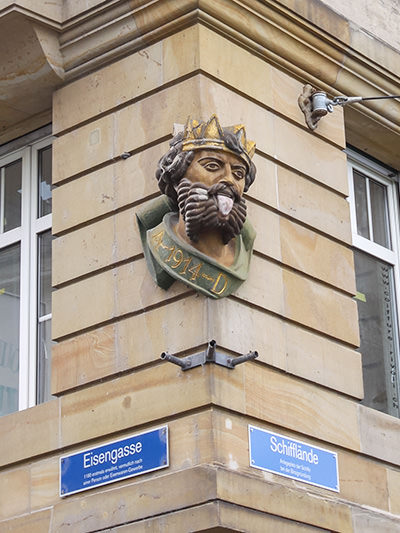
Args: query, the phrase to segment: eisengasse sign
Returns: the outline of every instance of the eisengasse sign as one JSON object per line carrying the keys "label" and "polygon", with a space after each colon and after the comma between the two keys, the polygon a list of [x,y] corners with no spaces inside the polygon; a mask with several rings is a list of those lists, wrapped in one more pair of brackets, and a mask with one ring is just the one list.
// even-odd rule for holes
{"label": "eisengasse sign", "polygon": [[338,467],[337,454],[328,450],[307,444],[301,441],[249,425],[249,438],[250,466],[330,490],[339,492]]}
{"label": "eisengasse sign", "polygon": [[88,448],[79,452],[60,457],[60,496],[65,496],[156,470],[168,467],[169,463],[168,436],[168,426],[163,426],[156,429],[109,442],[100,446]]}

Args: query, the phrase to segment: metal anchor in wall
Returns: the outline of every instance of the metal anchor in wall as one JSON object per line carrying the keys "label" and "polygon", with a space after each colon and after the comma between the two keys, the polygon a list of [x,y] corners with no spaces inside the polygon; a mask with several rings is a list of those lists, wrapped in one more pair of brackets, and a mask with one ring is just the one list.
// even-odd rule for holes
{"label": "metal anchor in wall", "polygon": [[258,357],[258,351],[251,351],[244,355],[238,356],[231,356],[216,351],[216,340],[211,340],[208,344],[207,348],[203,352],[183,357],[182,358],[172,355],[167,352],[163,352],[160,356],[162,360],[168,361],[181,367],[183,371],[199,366],[201,366],[207,363],[215,363],[230,369],[234,369],[237,365],[256,358]]}

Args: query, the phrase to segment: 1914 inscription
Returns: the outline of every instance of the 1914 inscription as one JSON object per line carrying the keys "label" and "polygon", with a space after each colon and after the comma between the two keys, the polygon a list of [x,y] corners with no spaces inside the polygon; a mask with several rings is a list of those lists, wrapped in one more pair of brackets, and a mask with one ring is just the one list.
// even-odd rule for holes
{"label": "1914 inscription", "polygon": [[[225,292],[228,284],[228,278],[224,273],[215,269],[215,275],[210,275],[205,270],[205,266],[203,262],[196,262],[195,257],[186,253],[169,240],[166,231],[162,230],[153,234],[151,239],[153,251],[157,253],[160,259],[181,277],[194,283],[199,284],[200,279],[210,283],[208,289],[214,294],[220,296]],[[210,269],[208,264],[208,271]]]}

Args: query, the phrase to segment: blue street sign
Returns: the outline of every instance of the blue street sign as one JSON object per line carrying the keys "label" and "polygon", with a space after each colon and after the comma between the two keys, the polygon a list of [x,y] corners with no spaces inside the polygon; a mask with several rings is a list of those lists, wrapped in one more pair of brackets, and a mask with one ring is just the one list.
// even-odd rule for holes
{"label": "blue street sign", "polygon": [[311,446],[303,442],[249,425],[249,438],[250,466],[299,481],[334,491],[339,493],[338,467],[337,454],[315,446]]}
{"label": "blue street sign", "polygon": [[77,453],[64,456],[60,458],[60,496],[65,496],[156,470],[169,467],[168,440],[168,425],[159,428],[110,442],[99,446],[86,449]]}

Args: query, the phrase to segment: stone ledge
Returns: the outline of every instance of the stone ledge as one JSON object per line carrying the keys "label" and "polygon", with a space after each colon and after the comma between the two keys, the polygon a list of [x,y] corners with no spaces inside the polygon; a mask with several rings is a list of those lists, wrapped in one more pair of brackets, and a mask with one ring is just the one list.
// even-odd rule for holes
{"label": "stone ledge", "polygon": [[[247,475],[231,472],[224,469],[207,466],[199,466],[182,471],[166,474],[145,480],[138,479],[131,483],[89,494],[78,499],[72,498],[54,505],[52,528],[59,533],[84,533],[137,521],[150,518],[153,514],[163,515],[180,509],[182,513],[189,507],[197,509],[199,505],[224,505],[224,521],[228,527],[230,521],[228,509],[240,509],[249,519],[256,512],[279,525],[288,524],[293,520],[306,532],[310,526],[325,528],[335,531],[351,532],[351,507],[345,503],[329,500],[304,492],[253,478]],[[220,518],[215,525],[223,525]],[[284,531],[299,531],[293,528]],[[274,530],[269,528],[263,532]],[[172,485],[174,490],[169,490]]]}
{"label": "stone ledge", "polygon": [[17,11],[13,11],[0,17],[0,63],[2,67],[0,78],[0,136],[9,128],[35,115],[39,115],[51,108],[53,91],[63,82],[63,69],[62,60],[59,48],[57,32],[52,28],[40,24]]}
{"label": "stone ledge", "polygon": [[0,19],[5,16],[11,13],[19,13],[30,19],[54,28],[57,29],[61,29],[63,2],[63,0],[56,0],[39,2],[36,0],[0,0]]}
{"label": "stone ledge", "polygon": [[193,524],[196,524],[197,531],[212,533],[225,533],[237,531],[250,531],[254,533],[276,533],[277,531],[287,533],[326,533],[325,529],[318,528],[269,514],[256,511],[241,506],[220,501],[216,501],[191,508],[170,513],[168,515],[139,521],[115,529],[112,533],[142,533],[146,530],[151,531],[158,531],[161,526],[167,531],[175,532],[184,531],[193,531]]}
{"label": "stone ledge", "polygon": [[52,511],[49,509],[46,510],[29,514],[13,519],[0,522],[0,530],[4,533],[38,533],[51,532],[51,523]]}
{"label": "stone ledge", "polygon": [[268,479],[254,478],[244,473],[234,472],[223,467],[201,465],[178,471],[124,482],[90,491],[86,494],[55,501],[49,508],[36,512],[27,513],[19,517],[1,521],[0,528],[5,533],[41,533],[45,531],[63,533],[88,533],[95,530],[136,533],[147,531],[159,531],[160,526],[167,531],[193,531],[194,523],[197,531],[250,531],[254,533],[275,533],[280,530],[289,533],[320,533],[330,531],[371,533],[378,530],[383,533],[397,531],[398,518],[390,513],[353,503],[324,492],[324,497],[301,489],[299,484],[292,486],[273,483]]}
{"label": "stone ledge", "polygon": [[[108,529],[107,533],[142,533],[146,531],[153,532],[160,531],[160,527],[169,532],[193,531],[194,523],[197,531],[206,531],[210,533],[218,533],[249,530],[253,533],[274,533],[278,531],[288,533],[326,533],[326,529],[318,528],[269,514],[256,511],[238,505],[217,501],[205,503],[188,508],[170,512],[153,518],[147,518],[133,521]],[[3,533],[42,533],[47,530],[50,517],[50,510],[39,518],[32,520],[35,515],[30,515],[17,519],[1,522],[0,527],[5,528]],[[43,526],[43,530],[36,527],[35,522],[38,522],[38,527]],[[51,529],[49,533],[55,531]]]}
{"label": "stone ledge", "polygon": [[[302,16],[293,10],[293,3],[288,0],[278,3],[269,0],[262,3],[250,0],[239,3],[225,0],[184,0],[172,11],[165,1],[159,1],[157,7],[146,2],[142,2],[133,10],[127,1],[113,6],[106,10],[89,10],[85,13],[80,12],[78,20],[64,21],[64,31],[61,41],[65,50],[89,34],[87,43],[100,41],[100,33],[108,30],[107,26],[110,21],[123,17],[130,17],[132,22],[125,27],[125,41],[130,40],[130,52],[166,36],[169,21],[191,16],[181,25],[189,25],[203,20],[208,25],[217,27],[219,21],[225,25],[224,33],[233,37],[238,33],[252,40],[259,54],[258,42],[265,48],[264,53],[272,53],[278,63],[280,57],[286,62],[294,51],[292,46],[286,47],[288,42],[297,41],[298,49],[295,57],[299,59],[298,66],[305,61],[306,49],[321,60],[316,63],[328,62],[341,64],[343,56],[354,57],[357,63],[370,65],[374,63],[374,68],[385,72],[388,78],[393,77],[393,68],[398,61],[399,53],[371,35],[368,40],[376,39],[379,57],[367,57],[363,55],[365,43],[352,35],[358,31],[348,21],[321,2],[313,1],[314,9]],[[77,65],[87,62],[89,56],[85,55],[78,61],[71,56],[70,63]],[[158,32],[163,26],[165,31],[156,38],[152,32],[156,27]],[[312,60],[308,65],[314,71],[318,65]],[[268,41],[268,45],[261,43],[260,39]],[[372,55],[374,48],[370,46],[368,50]],[[260,31],[260,24],[264,25],[264,31]],[[316,48],[323,47],[323,54]],[[112,43],[108,38],[102,41]],[[97,54],[93,50],[92,59]],[[140,35],[140,40],[134,39]]]}

